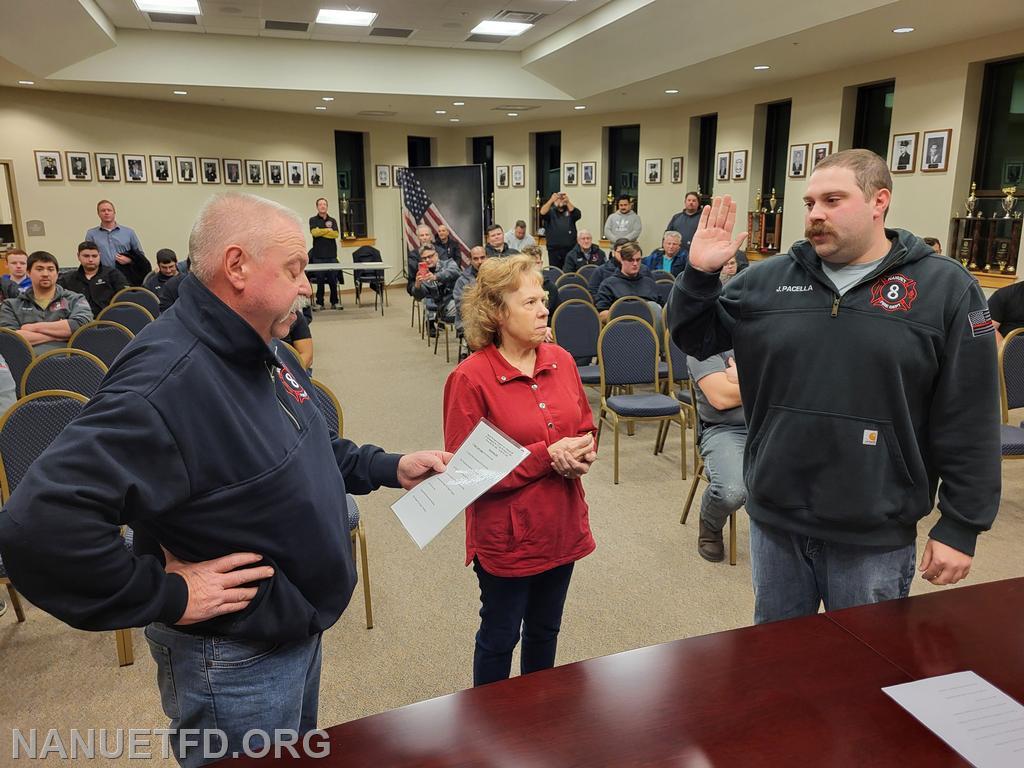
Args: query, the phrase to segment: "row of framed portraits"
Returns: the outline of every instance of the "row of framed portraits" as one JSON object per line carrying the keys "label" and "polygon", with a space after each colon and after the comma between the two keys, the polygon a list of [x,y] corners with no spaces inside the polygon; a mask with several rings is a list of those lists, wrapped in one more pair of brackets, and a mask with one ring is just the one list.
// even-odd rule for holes
{"label": "row of framed portraits", "polygon": [[[562,186],[584,185],[589,186],[597,184],[597,162],[563,162],[562,177]],[[663,182],[663,158],[650,158],[644,160],[643,171],[643,179],[646,184],[659,184]],[[683,157],[670,157],[670,183],[681,184],[683,180]],[[637,189],[639,180],[638,173],[623,172],[618,186],[627,189]],[[516,183],[516,169],[524,166],[512,166],[512,187],[523,185]],[[504,166],[497,166],[497,186],[501,187],[501,170]]]}
{"label": "row of framed portraits", "polygon": [[[525,186],[525,165],[515,165],[509,166],[503,165],[499,165],[495,167],[495,185],[499,188],[507,188],[511,185],[514,188],[520,188]],[[596,164],[592,164],[593,168],[589,169],[590,178],[594,178],[596,174]],[[595,182],[583,182],[586,183],[597,183]]]}
{"label": "row of framed portraits", "polygon": [[920,141],[918,132],[895,134],[893,138],[889,162],[890,172],[894,174],[910,174],[916,172],[918,157],[920,161],[920,169],[923,173],[947,171],[951,144],[952,129],[923,131]]}
{"label": "row of framed portraits", "polygon": [[747,179],[747,170],[748,150],[734,150],[732,151],[724,151],[716,153],[716,171],[715,180],[720,181],[738,181]]}
{"label": "row of framed portraits", "polygon": [[148,155],[143,155],[65,151],[63,155],[58,151],[34,151],[37,177],[40,181],[94,181],[106,182],[187,184],[196,183],[233,185],[302,186],[323,187],[323,164],[319,162],[225,159],[187,156]]}

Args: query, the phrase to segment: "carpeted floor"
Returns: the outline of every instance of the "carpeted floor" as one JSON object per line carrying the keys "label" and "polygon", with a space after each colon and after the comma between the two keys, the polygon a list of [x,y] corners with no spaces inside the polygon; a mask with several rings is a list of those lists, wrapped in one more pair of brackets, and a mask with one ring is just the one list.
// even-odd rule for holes
{"label": "carpeted floor", "polygon": [[[751,624],[752,608],[746,518],[739,515],[738,566],[705,563],[696,553],[696,511],[685,528],[678,523],[688,484],[680,479],[678,439],[669,439],[666,455],[652,456],[655,426],[639,426],[635,437],[622,437],[621,485],[612,485],[611,441],[603,441],[601,456],[585,483],[598,550],[577,565],[565,612],[558,657],[560,664],[682,638]],[[385,490],[359,500],[368,533],[374,628],[366,630],[360,588],[339,623],[325,635],[319,722],[327,726],[465,688],[471,684],[471,661],[478,603],[475,575],[464,565],[464,533],[460,517],[422,552],[415,546],[388,507],[401,492]],[[140,630],[135,632],[135,665],[118,669],[113,633],[93,634],[72,630],[29,605],[27,623],[17,624],[11,610],[0,621],[0,766],[11,764],[8,729],[135,728],[166,727],[155,685],[155,668]],[[400,451],[441,446],[441,390],[452,365],[445,365],[443,345],[436,357],[410,326],[409,299],[397,289],[384,319],[370,307],[354,308],[351,295],[345,295],[345,311],[318,313],[312,326],[316,349],[313,373],[335,391],[344,406],[346,437]],[[1018,544],[1024,536],[1024,466],[1008,463],[1004,472],[1003,505],[994,530],[981,538],[970,583],[1024,575]],[[914,594],[936,589],[919,579]],[[923,534],[930,528],[931,518],[919,527]]]}

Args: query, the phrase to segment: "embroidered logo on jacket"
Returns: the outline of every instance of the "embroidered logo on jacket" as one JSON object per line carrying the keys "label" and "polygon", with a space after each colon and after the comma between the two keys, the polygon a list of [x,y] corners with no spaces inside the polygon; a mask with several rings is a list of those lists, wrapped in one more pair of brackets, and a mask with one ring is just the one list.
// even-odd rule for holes
{"label": "embroidered logo on jacket", "polygon": [[901,274],[893,274],[879,279],[871,288],[871,304],[880,307],[888,312],[901,311],[909,311],[918,294],[916,286],[916,281]]}
{"label": "embroidered logo on jacket", "polygon": [[291,372],[286,367],[280,367],[277,372],[278,377],[287,393],[300,404],[310,399],[305,390],[297,381]]}
{"label": "embroidered logo on jacket", "polygon": [[991,317],[990,312],[987,308],[971,312],[968,318],[971,329],[972,335],[974,337],[995,333],[995,329]]}

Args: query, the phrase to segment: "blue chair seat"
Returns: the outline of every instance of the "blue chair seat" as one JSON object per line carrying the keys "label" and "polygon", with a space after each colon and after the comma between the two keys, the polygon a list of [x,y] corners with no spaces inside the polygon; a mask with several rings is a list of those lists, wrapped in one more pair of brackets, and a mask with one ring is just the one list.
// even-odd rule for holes
{"label": "blue chair seat", "polygon": [[354,497],[350,494],[346,494],[346,500],[349,532],[359,527],[360,513]]}
{"label": "blue chair seat", "polygon": [[675,393],[675,396],[678,401],[688,405],[693,405],[690,393],[688,389],[681,389]]}
{"label": "blue chair seat", "polygon": [[1019,456],[1024,455],[1024,429],[1004,424],[1000,425],[1001,439],[1001,455],[1006,456]]}
{"label": "blue chair seat", "polygon": [[584,366],[578,366],[578,372],[583,384],[600,384],[600,369],[598,365],[586,365]]}
{"label": "blue chair seat", "polygon": [[616,413],[623,418],[636,417],[657,417],[678,414],[680,407],[679,402],[674,398],[660,394],[636,394],[634,395],[618,395],[607,398],[607,405]]}
{"label": "blue chair seat", "polygon": [[660,379],[667,379],[669,375],[669,365],[667,361],[659,361],[658,366],[658,374]]}

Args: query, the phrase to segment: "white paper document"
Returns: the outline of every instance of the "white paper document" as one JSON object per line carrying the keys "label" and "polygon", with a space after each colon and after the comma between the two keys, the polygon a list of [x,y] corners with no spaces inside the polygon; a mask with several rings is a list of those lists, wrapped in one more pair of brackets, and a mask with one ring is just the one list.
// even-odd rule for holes
{"label": "white paper document", "polygon": [[978,768],[1019,768],[1024,765],[1024,706],[973,672],[968,671],[934,677],[881,689],[963,757]]}
{"label": "white paper document", "polygon": [[445,472],[425,480],[393,504],[392,509],[421,550],[466,507],[503,479],[529,455],[529,451],[500,432],[485,420],[480,421],[454,455]]}

